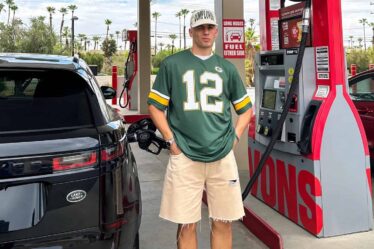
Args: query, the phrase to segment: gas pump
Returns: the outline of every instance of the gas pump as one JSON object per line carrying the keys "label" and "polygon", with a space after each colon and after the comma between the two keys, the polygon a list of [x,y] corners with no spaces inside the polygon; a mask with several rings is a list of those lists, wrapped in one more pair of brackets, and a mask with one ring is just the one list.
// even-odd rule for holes
{"label": "gas pump", "polygon": [[260,20],[262,29],[261,41],[263,50],[256,57],[255,65],[256,103],[256,136],[248,139],[249,170],[252,178],[243,194],[244,199],[248,192],[311,233],[318,237],[327,237],[371,230],[373,226],[369,151],[365,133],[359,116],[347,92],[346,67],[342,36],[341,0],[293,0],[294,4],[286,7],[285,0],[260,0],[260,9],[264,17]]}
{"label": "gas pump", "polygon": [[123,40],[128,41],[130,45],[129,50],[128,56],[125,63],[124,77],[124,81],[123,88],[120,95],[119,101],[119,105],[123,108],[127,108],[130,110],[137,110],[137,100],[138,96],[137,91],[138,93],[138,88],[136,85],[133,89],[133,83],[137,74],[138,69],[137,68],[138,63],[137,50],[137,30],[123,30]]}

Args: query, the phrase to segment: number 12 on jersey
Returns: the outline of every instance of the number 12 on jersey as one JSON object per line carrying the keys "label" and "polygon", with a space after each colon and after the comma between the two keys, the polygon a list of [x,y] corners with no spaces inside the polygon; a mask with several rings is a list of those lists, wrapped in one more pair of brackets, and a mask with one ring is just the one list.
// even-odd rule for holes
{"label": "number 12 on jersey", "polygon": [[213,103],[208,103],[208,97],[218,97],[222,94],[223,90],[223,81],[219,74],[215,73],[208,72],[204,72],[200,77],[200,83],[207,86],[209,81],[214,82],[215,87],[210,87],[206,86],[201,89],[200,93],[200,104],[196,99],[195,78],[195,74],[194,70],[188,70],[183,76],[183,83],[186,83],[187,96],[187,100],[184,104],[184,110],[189,111],[195,110],[199,110],[201,105],[201,111],[207,112],[222,113],[223,111],[223,101],[216,101]]}

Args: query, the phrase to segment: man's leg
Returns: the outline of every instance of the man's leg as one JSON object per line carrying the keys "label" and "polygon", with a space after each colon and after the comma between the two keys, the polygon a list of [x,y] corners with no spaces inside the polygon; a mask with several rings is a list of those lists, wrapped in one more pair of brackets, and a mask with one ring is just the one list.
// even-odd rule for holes
{"label": "man's leg", "polygon": [[206,189],[208,200],[209,215],[212,221],[211,242],[211,249],[232,249],[232,230],[231,226],[233,221],[240,220],[245,215],[244,210],[237,167],[233,152],[231,151],[227,156],[220,160],[212,163],[207,163],[206,167],[207,171]]}
{"label": "man's leg", "polygon": [[211,236],[211,249],[231,249],[232,247],[232,235],[231,222],[213,221],[212,222],[212,228],[210,236]]}
{"label": "man's leg", "polygon": [[197,249],[198,245],[197,239],[196,228],[196,223],[192,224],[179,224],[178,226],[177,237],[177,241],[178,249]]}
{"label": "man's leg", "polygon": [[195,162],[188,158],[183,153],[179,155],[171,155],[164,179],[164,185],[160,210],[160,217],[174,223],[178,224],[177,239],[178,249],[197,249],[196,223],[201,219],[201,207],[205,178],[205,163]]}

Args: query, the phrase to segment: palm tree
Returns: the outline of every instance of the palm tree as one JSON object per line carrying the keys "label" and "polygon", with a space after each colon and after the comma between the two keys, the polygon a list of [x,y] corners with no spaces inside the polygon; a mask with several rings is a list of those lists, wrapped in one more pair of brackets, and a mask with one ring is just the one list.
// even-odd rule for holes
{"label": "palm tree", "polygon": [[350,48],[354,47],[353,46],[353,40],[354,36],[351,35],[349,36],[350,40]]}
{"label": "palm tree", "polygon": [[67,8],[62,7],[62,9],[61,7],[59,11],[62,15],[62,16],[60,28],[60,43],[62,43],[62,32],[64,24],[64,17],[67,13]]}
{"label": "palm tree", "polygon": [[181,31],[181,20],[182,14],[180,10],[179,12],[178,12],[174,15],[177,15],[175,16],[179,18],[179,47],[181,50],[181,36],[182,38]]}
{"label": "palm tree", "polygon": [[105,25],[107,25],[106,39],[108,39],[109,29],[109,28],[112,23],[113,22],[109,19],[105,19]]}
{"label": "palm tree", "polygon": [[254,66],[255,56],[257,52],[256,47],[257,47],[259,37],[256,35],[255,28],[255,19],[250,18],[252,19],[249,19],[249,25],[247,29],[245,31],[245,52],[246,60],[249,66],[245,73],[246,77],[247,84],[252,85],[253,85],[254,75]]}
{"label": "palm tree", "polygon": [[[88,48],[87,50],[90,50],[91,39],[90,41],[87,37],[86,43]],[[85,48],[86,50],[86,47]]]}
{"label": "palm tree", "polygon": [[172,41],[172,53],[174,53],[174,40],[178,37],[174,34],[170,34],[169,37]]}
{"label": "palm tree", "polygon": [[73,18],[75,10],[78,8],[76,5],[70,5],[67,7],[72,13],[72,18]]}
{"label": "palm tree", "polygon": [[357,39],[359,43],[359,47],[362,48],[362,43],[363,39],[361,37]]}
{"label": "palm tree", "polygon": [[189,12],[189,10],[187,9],[181,9],[181,13],[183,16],[184,20],[183,24],[184,23],[183,33],[184,41],[184,49],[186,49],[186,27],[185,22],[186,16]]}
{"label": "palm tree", "polygon": [[17,9],[18,11],[18,6],[14,5],[12,5],[10,9],[11,9],[13,13],[12,24],[14,22],[15,18],[15,13]]}
{"label": "palm tree", "polygon": [[158,12],[154,12],[153,14],[152,12],[152,17],[155,18],[155,55],[157,52],[157,23],[158,19],[161,15],[162,14]]}
{"label": "palm tree", "polygon": [[119,46],[119,39],[120,31],[115,31],[117,41],[115,42],[117,42],[117,46]]}
{"label": "palm tree", "polygon": [[364,37],[364,47],[366,51],[366,38],[365,29],[365,25],[369,23],[368,22],[366,18],[363,18],[358,21],[363,25]]}
{"label": "palm tree", "polygon": [[8,19],[7,23],[9,26],[10,18],[11,6],[15,5],[14,4],[14,1],[12,0],[6,0],[5,2],[8,6]]}
{"label": "palm tree", "polygon": [[38,16],[37,19],[38,21],[43,22],[44,22],[46,17],[44,16]]}
{"label": "palm tree", "polygon": [[374,49],[374,22],[370,22],[372,23],[369,23],[369,25],[372,29],[373,34],[372,41],[372,46]]}
{"label": "palm tree", "polygon": [[83,44],[84,38],[87,36],[85,34],[79,33],[78,35],[78,39],[80,39],[80,43],[82,44],[80,44],[83,48]]}
{"label": "palm tree", "polygon": [[83,38],[84,42],[84,51],[87,51],[87,45],[88,39],[86,35],[85,34]]}
{"label": "palm tree", "polygon": [[50,28],[51,32],[52,30],[52,16],[55,12],[55,7],[47,6],[47,10],[49,14]]}
{"label": "palm tree", "polygon": [[160,51],[164,50],[163,49],[163,47],[165,44],[161,42],[158,44],[160,47]]}
{"label": "palm tree", "polygon": [[0,3],[0,15],[3,10],[5,11],[4,7],[6,6],[2,3]]}
{"label": "palm tree", "polygon": [[100,39],[100,37],[98,36],[93,36],[92,40],[94,41],[94,50],[96,50],[98,43]]}
{"label": "palm tree", "polygon": [[62,36],[66,37],[65,38],[65,47],[67,48],[69,45],[68,37],[70,36],[70,31],[68,27],[64,27],[63,30]]}

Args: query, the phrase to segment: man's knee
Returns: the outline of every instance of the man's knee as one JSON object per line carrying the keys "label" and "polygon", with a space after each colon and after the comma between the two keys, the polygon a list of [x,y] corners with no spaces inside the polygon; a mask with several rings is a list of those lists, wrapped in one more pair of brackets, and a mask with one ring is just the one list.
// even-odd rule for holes
{"label": "man's knee", "polygon": [[232,230],[232,222],[226,221],[221,221],[213,220],[212,223],[212,229],[213,231],[222,232],[231,232]]}
{"label": "man's knee", "polygon": [[195,223],[191,224],[179,224],[178,227],[178,234],[185,235],[192,234],[196,233],[196,230],[197,224]]}

